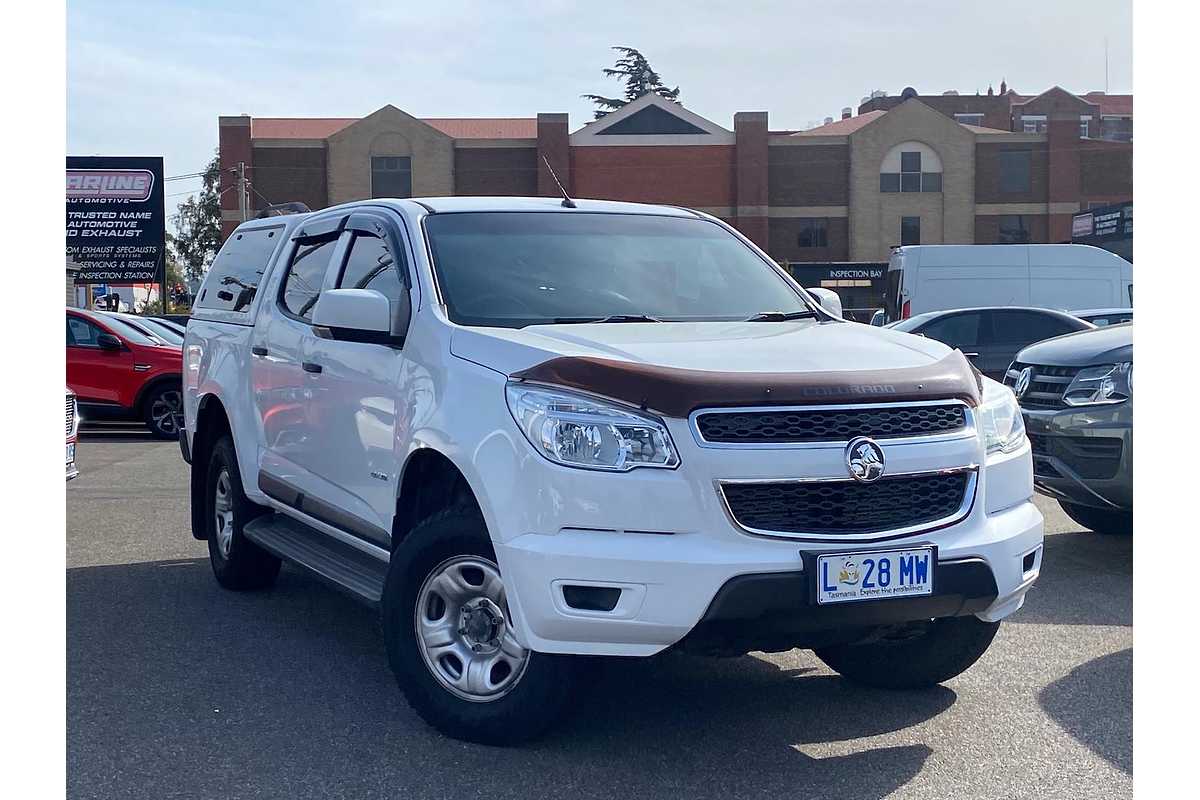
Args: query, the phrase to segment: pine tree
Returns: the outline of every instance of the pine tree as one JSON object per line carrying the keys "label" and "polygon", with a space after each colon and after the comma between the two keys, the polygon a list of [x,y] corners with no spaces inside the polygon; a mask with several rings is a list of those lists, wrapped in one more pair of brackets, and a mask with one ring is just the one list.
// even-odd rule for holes
{"label": "pine tree", "polygon": [[596,120],[651,92],[673,102],[678,102],[680,91],[678,86],[670,90],[664,86],[658,73],[653,70],[645,56],[632,47],[616,46],[610,48],[622,54],[613,67],[602,70],[606,76],[616,78],[625,84],[624,98],[611,98],[594,94],[584,94],[581,98],[593,101],[598,107],[594,114]]}

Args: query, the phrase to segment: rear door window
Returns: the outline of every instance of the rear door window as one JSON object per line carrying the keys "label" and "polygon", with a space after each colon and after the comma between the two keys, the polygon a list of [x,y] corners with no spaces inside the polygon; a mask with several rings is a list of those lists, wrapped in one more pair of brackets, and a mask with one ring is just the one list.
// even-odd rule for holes
{"label": "rear door window", "polygon": [[942,342],[952,347],[959,348],[976,347],[980,342],[982,313],[971,312],[947,316],[930,323],[918,332],[928,337]]}
{"label": "rear door window", "polygon": [[202,308],[248,314],[263,275],[273,253],[282,239],[282,226],[271,226],[240,231],[231,236],[219,252],[210,269],[208,277],[196,303],[197,308]]}
{"label": "rear door window", "polygon": [[1083,328],[1082,322],[1078,327],[1068,321],[1051,314],[1043,314],[1031,311],[997,310],[992,312],[995,331],[996,343],[1022,344],[1035,342],[1065,334]]}

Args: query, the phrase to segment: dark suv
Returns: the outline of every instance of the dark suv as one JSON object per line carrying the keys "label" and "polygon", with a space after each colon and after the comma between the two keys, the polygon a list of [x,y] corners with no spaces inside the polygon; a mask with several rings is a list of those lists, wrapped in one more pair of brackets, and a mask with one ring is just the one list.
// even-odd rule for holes
{"label": "dark suv", "polygon": [[1021,350],[1004,378],[1018,398],[1033,451],[1035,485],[1040,492],[1057,499],[1068,516],[1090,530],[1103,533],[1130,533],[1132,529],[1132,323],[1069,334],[1035,344]]}

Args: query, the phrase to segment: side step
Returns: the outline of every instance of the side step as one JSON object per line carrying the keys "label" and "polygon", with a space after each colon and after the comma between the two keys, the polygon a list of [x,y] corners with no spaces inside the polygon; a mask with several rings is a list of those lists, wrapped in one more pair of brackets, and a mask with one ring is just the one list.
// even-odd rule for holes
{"label": "side step", "polygon": [[299,521],[279,512],[258,517],[243,528],[244,536],[264,549],[282,559],[308,569],[319,577],[373,608],[379,608],[388,567],[387,563],[339,542]]}

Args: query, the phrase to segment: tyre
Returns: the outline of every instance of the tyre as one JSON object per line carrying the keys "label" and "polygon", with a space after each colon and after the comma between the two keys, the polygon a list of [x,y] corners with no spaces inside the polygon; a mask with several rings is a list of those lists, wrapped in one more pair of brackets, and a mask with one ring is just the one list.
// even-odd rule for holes
{"label": "tyre", "polygon": [[522,647],[513,634],[505,590],[485,523],[476,509],[462,506],[433,514],[411,531],[392,556],[381,606],[382,622],[390,665],[411,706],[430,726],[453,738],[490,745],[514,745],[537,737],[559,718],[566,708],[576,681],[578,663],[571,657],[532,652]]}
{"label": "tyre", "polygon": [[1132,510],[1112,509],[1105,509],[1068,503],[1060,500],[1059,504],[1068,517],[1085,528],[1097,533],[1123,535],[1132,534],[1133,522]]}
{"label": "tyre", "polygon": [[973,616],[936,619],[905,628],[870,643],[842,645],[815,650],[816,655],[831,668],[851,681],[871,687],[894,689],[913,689],[926,688],[953,678],[971,667],[986,651],[999,628],[1000,622],[987,623]]}
{"label": "tyre", "polygon": [[270,511],[248,500],[243,492],[241,478],[231,437],[225,435],[214,445],[207,469],[205,500],[205,512],[207,539],[210,561],[215,577],[221,586],[233,590],[251,590],[269,587],[276,581],[281,565],[280,560],[244,537],[242,531],[246,523]]}
{"label": "tyre", "polygon": [[179,383],[166,382],[150,388],[143,402],[143,415],[145,423],[156,438],[165,439],[176,439],[183,424],[183,412],[181,388]]}

